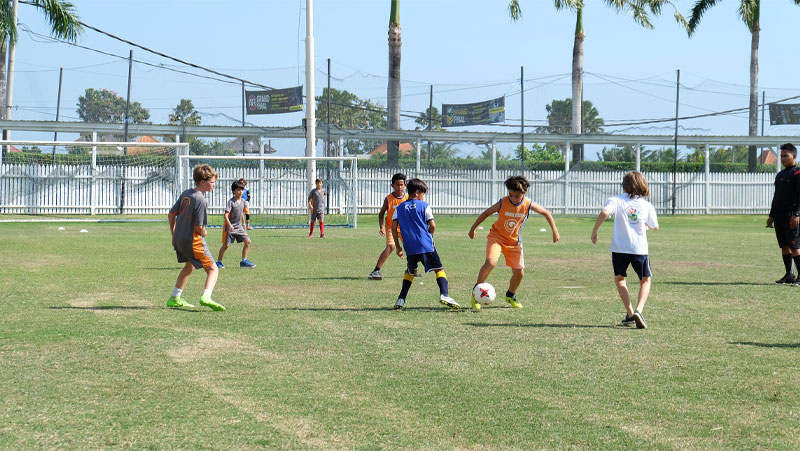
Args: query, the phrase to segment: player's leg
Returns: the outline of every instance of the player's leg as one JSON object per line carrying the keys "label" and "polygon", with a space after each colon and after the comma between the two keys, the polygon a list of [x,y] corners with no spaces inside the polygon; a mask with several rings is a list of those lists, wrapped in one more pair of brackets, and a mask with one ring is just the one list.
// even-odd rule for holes
{"label": "player's leg", "polygon": [[400,293],[394,306],[395,309],[400,309],[404,308],[406,298],[414,279],[413,275],[416,269],[419,260],[417,255],[407,255],[407,267],[403,279]]}
{"label": "player's leg", "polygon": [[256,265],[250,261],[247,257],[251,243],[251,241],[247,235],[239,236],[239,237],[244,244],[242,252],[242,259],[240,262],[240,268],[252,269],[256,267]]}
{"label": "player's leg", "polygon": [[216,263],[217,267],[221,269],[225,267],[222,263],[224,255],[229,246],[227,240],[224,240],[222,245],[219,251],[218,256]]}
{"label": "player's leg", "polygon": [[[474,292],[474,287],[481,283],[485,282],[488,278],[490,274],[497,264],[498,259],[501,252],[500,244],[491,239],[487,239],[486,252],[486,258],[483,265],[479,270],[476,283],[473,286],[473,294]],[[471,300],[471,306],[474,311],[480,311],[481,306],[475,299],[472,293]]]}
{"label": "player's leg", "polygon": [[514,308],[522,308],[516,297],[517,290],[524,276],[524,260],[522,247],[518,245],[513,246],[502,246],[502,252],[504,256],[506,264],[512,269],[512,275],[509,282],[509,287],[505,297],[505,300]]}
{"label": "player's leg", "polygon": [[320,214],[319,216],[320,228],[320,238],[325,238],[324,227],[324,214]]}
{"label": "player's leg", "polygon": [[247,257],[251,243],[251,241],[249,238],[244,240],[244,243],[242,251],[242,261],[247,260]]}
{"label": "player's leg", "polygon": [[637,306],[633,314],[633,318],[637,328],[643,329],[648,327],[642,313],[650,291],[651,283],[651,275],[649,257],[645,255],[636,255],[632,257],[631,264],[634,270],[639,277],[640,281],[640,288],[638,296]]}
{"label": "player's leg", "polygon": [[793,258],[792,251],[792,243],[795,239],[796,229],[789,229],[788,218],[778,217],[774,223],[775,232],[778,244],[781,248],[781,255],[785,270],[785,275],[774,283],[779,284],[791,284],[796,282],[796,278],[792,271]]}
{"label": "player's leg", "polygon": [[634,311],[631,304],[630,297],[626,282],[626,277],[619,275],[615,275],[615,284],[620,297],[626,310],[627,317],[632,317]]}
{"label": "player's leg", "polygon": [[379,256],[378,260],[375,267],[371,273],[369,274],[368,279],[373,280],[382,280],[382,275],[380,270],[385,263],[388,259],[395,249],[395,245],[391,231],[387,231],[385,235],[386,239],[386,247]]}
{"label": "player's leg", "polygon": [[183,252],[175,248],[178,263],[185,263],[177,278],[172,294],[167,301],[167,307],[195,307],[181,298],[184,289],[188,282],[189,278],[195,267],[192,260]]}
{"label": "player's leg", "polygon": [[313,236],[315,224],[315,220],[313,218],[310,223],[310,228],[308,237],[312,237]]}
{"label": "player's leg", "polygon": [[204,291],[200,299],[200,304],[216,311],[223,311],[226,309],[221,305],[212,300],[212,293],[217,281],[219,273],[219,270],[213,259],[213,257],[209,251],[204,240],[202,242],[202,251],[198,248],[195,252],[195,257],[201,264],[207,275],[204,287]]}

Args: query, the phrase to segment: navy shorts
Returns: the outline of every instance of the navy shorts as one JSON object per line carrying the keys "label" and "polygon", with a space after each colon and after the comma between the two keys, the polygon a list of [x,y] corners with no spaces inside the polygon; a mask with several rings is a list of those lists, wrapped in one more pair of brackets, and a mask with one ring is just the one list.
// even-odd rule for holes
{"label": "navy shorts", "polygon": [[784,215],[775,215],[773,225],[778,243],[780,248],[788,247],[791,249],[800,249],[800,227],[792,229],[789,225],[790,216]]}
{"label": "navy shorts", "polygon": [[640,281],[644,277],[651,277],[650,263],[648,255],[640,255],[621,253],[616,253],[612,252],[612,263],[614,270],[614,275],[617,276],[627,277],[627,270],[628,266],[632,266],[633,269],[639,277]]}
{"label": "navy shorts", "polygon": [[437,251],[425,253],[420,254],[407,255],[407,270],[409,274],[415,274],[419,262],[422,263],[426,272],[444,269]]}

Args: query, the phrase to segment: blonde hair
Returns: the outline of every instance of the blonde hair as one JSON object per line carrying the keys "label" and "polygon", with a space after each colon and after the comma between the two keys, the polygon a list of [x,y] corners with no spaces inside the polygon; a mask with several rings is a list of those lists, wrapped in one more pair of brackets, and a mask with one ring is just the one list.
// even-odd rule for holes
{"label": "blonde hair", "polygon": [[200,182],[217,178],[218,176],[217,172],[208,164],[199,164],[193,167],[193,177],[195,184],[199,184]]}
{"label": "blonde hair", "polygon": [[647,182],[642,173],[635,171],[631,171],[624,175],[622,183],[623,191],[632,196],[640,196],[645,197],[649,196],[649,187]]}

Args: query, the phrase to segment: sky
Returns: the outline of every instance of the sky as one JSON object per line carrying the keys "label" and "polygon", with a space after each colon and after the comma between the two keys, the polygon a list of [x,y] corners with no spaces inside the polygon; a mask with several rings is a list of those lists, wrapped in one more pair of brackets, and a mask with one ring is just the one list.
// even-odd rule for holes
{"label": "sky", "polygon": [[[520,68],[524,67],[524,109],[527,128],[546,123],[546,104],[571,97],[570,76],[575,23],[574,12],[555,9],[552,1],[522,0],[523,18],[516,22],[509,17],[506,0],[401,0],[402,56],[402,112],[414,117],[428,107],[430,85],[434,91],[434,105],[441,110],[442,103],[471,103],[506,96],[506,126],[475,126],[460,130],[518,132],[521,117]],[[737,2],[724,1],[708,11],[692,39],[674,20],[670,8],[652,19],[655,29],[642,28],[624,13],[616,13],[602,2],[588,1],[584,13],[584,99],[591,101],[607,124],[675,117],[676,73],[680,69],[680,116],[688,116],[747,107],[749,88],[750,34],[738,15]],[[305,83],[305,0],[172,0],[166,1],[72,0],[82,22],[148,48],[208,68],[278,89]],[[77,99],[89,88],[111,90],[126,96],[129,52],[132,48],[134,59],[151,64],[133,63],[132,98],[150,110],[152,123],[164,123],[181,98],[191,99],[206,125],[241,125],[241,84],[179,64],[87,29],[76,41],[84,49],[51,40],[43,15],[32,6],[20,4],[13,119],[55,120],[59,69],[64,68],[60,120],[77,121]],[[313,4],[317,96],[327,84],[327,59],[331,60],[331,87],[386,105],[389,0],[317,0]],[[800,95],[800,45],[795,26],[800,22],[800,8],[791,0],[762,0],[759,88],[769,102]],[[680,121],[681,135],[747,135],[747,111],[736,114]],[[674,121],[654,124],[606,127],[606,133],[673,135]],[[305,113],[248,116],[247,123],[258,126],[298,126]],[[800,135],[800,126],[770,126],[767,113],[765,135],[785,136]],[[302,143],[273,143],[286,156],[302,154]],[[51,139],[53,135],[17,134],[14,139]],[[166,70],[163,66],[209,76],[214,80]],[[676,0],[679,10],[687,15],[693,3]],[[404,118],[402,128],[414,129],[414,118]]]}

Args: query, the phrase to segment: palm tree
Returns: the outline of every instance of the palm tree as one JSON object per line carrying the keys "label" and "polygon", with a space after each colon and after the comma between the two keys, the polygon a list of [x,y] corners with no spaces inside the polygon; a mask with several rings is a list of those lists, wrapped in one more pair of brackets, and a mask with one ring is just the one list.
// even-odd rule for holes
{"label": "palm tree", "polygon": [[[401,53],[401,31],[399,15],[399,0],[391,0],[391,8],[389,24],[388,38],[389,44],[389,75],[387,91],[387,130],[400,130],[400,125],[401,90],[400,75]],[[399,151],[399,141],[391,141],[387,143],[387,166],[392,167],[398,165]]]}
{"label": "palm tree", "polygon": [[[758,94],[758,53],[760,33],[760,12],[761,0],[741,0],[739,11],[740,16],[751,34],[750,71],[749,121],[749,136],[758,136]],[[719,2],[719,0],[698,0],[692,10],[687,29],[689,36],[693,35],[704,13]],[[748,167],[750,172],[754,172],[756,168],[757,151],[756,146],[749,146]],[[800,6],[800,0],[792,0],[795,4]]]}
{"label": "palm tree", "polygon": [[[82,30],[78,17],[75,13],[73,4],[62,0],[30,0],[26,3],[40,9],[50,23],[51,33],[54,37],[74,41]],[[7,54],[9,45],[17,41],[17,29],[14,14],[14,4],[18,1],[0,0],[0,118],[6,119],[6,110]]]}
{"label": "palm tree", "polygon": [[[576,135],[582,133],[582,119],[583,61],[583,44],[585,37],[582,20],[584,0],[554,0],[554,5],[557,10],[568,9],[576,13],[576,22],[572,63],[572,99],[571,104],[572,108],[571,133]],[[623,11],[629,12],[637,23],[647,28],[654,28],[648,17],[648,11],[655,15],[660,14],[662,6],[666,4],[672,5],[671,0],[604,0],[607,5],[613,8],[618,12]],[[508,7],[511,16],[514,21],[521,19],[522,11],[518,0],[510,0]],[[573,161],[578,162],[581,158],[581,147],[577,145],[573,147]],[[683,24],[683,17],[675,10],[675,19]]]}

